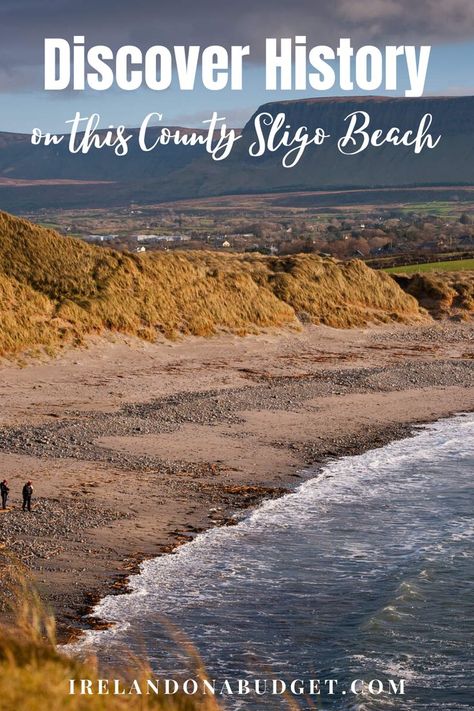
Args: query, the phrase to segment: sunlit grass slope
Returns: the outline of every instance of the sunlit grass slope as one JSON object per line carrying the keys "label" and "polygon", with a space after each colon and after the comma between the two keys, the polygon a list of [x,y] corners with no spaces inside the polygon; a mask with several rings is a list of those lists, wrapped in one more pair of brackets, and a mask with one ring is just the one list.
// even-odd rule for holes
{"label": "sunlit grass slope", "polygon": [[407,274],[444,271],[470,271],[474,270],[474,259],[463,259],[461,260],[442,261],[436,262],[430,262],[418,264],[413,264],[388,268],[384,271],[388,273],[400,273]]}
{"label": "sunlit grass slope", "polygon": [[343,263],[313,255],[299,255],[288,257],[267,257],[253,254],[241,255],[199,251],[132,255],[92,246],[0,212],[0,355],[8,355],[42,347],[53,352],[66,343],[80,344],[88,334],[99,334],[109,330],[153,340],[160,334],[168,338],[184,335],[209,336],[221,330],[237,334],[255,333],[266,327],[296,326],[303,321],[344,328],[391,321],[410,322],[424,318],[416,300],[403,292],[388,274],[373,271],[360,261]]}

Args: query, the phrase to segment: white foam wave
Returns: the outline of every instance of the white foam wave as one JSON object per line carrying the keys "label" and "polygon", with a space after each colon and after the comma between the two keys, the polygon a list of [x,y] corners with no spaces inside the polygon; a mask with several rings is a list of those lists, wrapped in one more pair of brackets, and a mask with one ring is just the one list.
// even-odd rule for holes
{"label": "white foam wave", "polygon": [[[145,610],[153,609],[158,614],[173,614],[172,606],[178,600],[181,608],[206,609],[225,600],[227,590],[247,583],[250,559],[252,577],[269,590],[275,585],[275,570],[270,559],[279,552],[270,549],[258,557],[253,554],[263,540],[272,541],[277,535],[281,545],[291,547],[295,538],[306,535],[309,526],[318,526],[322,532],[336,522],[344,528],[342,537],[328,540],[326,553],[321,540],[319,555],[336,569],[340,562],[340,576],[351,577],[351,566],[346,565],[347,561],[367,561],[368,565],[359,576],[359,583],[378,574],[380,569],[388,570],[393,563],[372,547],[373,536],[355,536],[364,526],[370,534],[380,529],[380,519],[375,518],[383,509],[386,521],[390,521],[391,502],[399,502],[400,497],[423,499],[423,492],[433,485],[425,471],[437,457],[444,462],[459,463],[462,459],[474,456],[473,415],[467,414],[421,428],[415,436],[357,456],[345,457],[330,463],[293,493],[264,503],[233,527],[214,529],[201,534],[173,554],[145,562],[138,575],[132,577],[130,582],[131,594],[105,597],[94,610],[97,616],[116,623],[110,630],[89,632],[78,644],[82,647],[105,644],[126,632],[132,619],[139,619]],[[401,581],[394,597],[370,619],[394,624],[410,615],[406,608],[411,603],[422,604],[424,593],[419,587],[434,575],[431,563],[444,558],[445,543],[430,539],[429,526],[421,541],[419,528],[411,530],[408,516],[401,536],[396,541],[395,559],[424,554],[417,577]],[[466,520],[452,520],[447,525],[445,541],[463,541],[473,533],[474,526]],[[278,571],[278,585],[290,586],[295,583],[295,595],[299,594],[298,584],[283,569]],[[306,589],[324,593],[326,582],[323,577],[315,581],[306,580]],[[442,503],[443,491],[441,485],[435,494]],[[357,516],[345,515],[352,510],[360,511]],[[304,570],[305,561],[301,560],[300,568]]]}

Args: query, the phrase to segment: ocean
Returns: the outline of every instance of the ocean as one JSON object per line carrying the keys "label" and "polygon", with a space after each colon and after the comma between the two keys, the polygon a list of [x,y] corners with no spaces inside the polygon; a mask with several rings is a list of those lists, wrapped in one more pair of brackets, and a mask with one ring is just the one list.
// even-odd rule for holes
{"label": "ocean", "polygon": [[[243,518],[237,526],[210,530],[170,555],[146,562],[131,582],[132,594],[105,598],[95,610],[99,616],[117,622],[111,630],[88,633],[81,645],[91,645],[106,661],[120,660],[117,644],[148,658],[156,678],[193,678],[194,667],[182,635],[199,651],[210,679],[232,683],[239,679],[338,680],[332,695],[323,683],[323,693],[309,701],[301,695],[293,697],[299,708],[416,711],[473,709],[474,593],[473,527],[474,415],[465,414],[419,428],[417,435],[359,455],[331,461],[288,496],[267,502]],[[220,699],[227,709],[289,709],[283,695],[227,695]],[[398,682],[405,679],[405,695],[395,694],[388,681]],[[352,694],[351,682],[364,679],[357,687]],[[379,684],[367,689],[369,680],[379,680]]]}

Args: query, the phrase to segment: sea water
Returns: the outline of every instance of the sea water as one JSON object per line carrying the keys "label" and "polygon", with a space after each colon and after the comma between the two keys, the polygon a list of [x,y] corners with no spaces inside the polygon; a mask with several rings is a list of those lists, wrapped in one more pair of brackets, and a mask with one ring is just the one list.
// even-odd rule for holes
{"label": "sea water", "polygon": [[[210,679],[338,679],[336,694],[313,697],[314,709],[462,710],[474,707],[473,681],[474,603],[473,519],[474,415],[466,414],[425,427],[414,436],[362,454],[333,461],[289,495],[264,503],[236,526],[211,530],[170,555],[144,563],[141,574],[133,577],[131,595],[105,598],[97,609],[97,615],[118,622],[112,630],[89,634],[85,641],[108,658],[113,654],[112,640],[139,654],[147,653],[155,677],[193,677],[193,664],[166,620],[171,621],[199,651]],[[383,693],[378,696],[343,694],[354,679],[405,680],[405,696]],[[223,700],[227,709],[288,709],[284,697],[266,696],[244,698],[230,695]],[[297,696],[301,708],[311,708],[308,702]]]}

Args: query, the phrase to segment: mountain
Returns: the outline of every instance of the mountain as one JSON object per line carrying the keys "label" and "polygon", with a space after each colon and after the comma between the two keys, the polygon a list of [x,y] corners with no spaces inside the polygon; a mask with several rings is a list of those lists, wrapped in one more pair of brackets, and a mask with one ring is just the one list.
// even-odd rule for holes
{"label": "mountain", "polygon": [[[241,172],[230,171],[228,187],[230,192],[239,192],[245,177],[246,189],[250,192],[264,192],[302,190],[320,190],[447,185],[472,185],[474,181],[474,97],[405,99],[401,98],[310,99],[300,101],[272,103],[261,106],[244,128],[240,155],[234,154],[233,169],[241,164]],[[256,116],[265,111],[273,116],[283,112],[290,127],[306,126],[311,133],[320,126],[331,136],[322,146],[310,147],[298,165],[290,169],[281,168],[281,158],[286,149],[266,154],[260,159],[252,159],[247,154],[250,143],[255,140],[254,121]],[[350,113],[364,110],[370,117],[370,128],[379,129],[385,134],[393,127],[397,127],[403,132],[417,129],[423,116],[430,113],[433,117],[431,132],[442,137],[437,148],[416,155],[410,147],[387,144],[380,147],[371,147],[356,155],[343,155],[337,148],[337,140],[347,132],[348,122],[344,120]],[[217,185],[203,183],[201,189],[207,192],[217,190]]]}
{"label": "mountain", "polygon": [[[3,207],[13,209],[31,209],[47,205],[84,206],[118,205],[133,201],[146,203],[229,194],[364,189],[422,186],[469,186],[474,184],[474,97],[426,97],[420,98],[350,97],[278,102],[262,105],[246,124],[231,156],[222,162],[214,162],[202,146],[188,147],[168,145],[146,154],[141,151],[134,139],[127,157],[118,157],[108,150],[93,151],[86,155],[70,155],[66,142],[54,147],[33,147],[28,136],[0,133],[0,200]],[[348,156],[337,151],[337,140],[348,128],[344,118],[355,111],[366,111],[370,116],[372,128],[386,132],[392,127],[415,132],[424,114],[433,115],[432,134],[442,136],[439,145],[433,150],[426,149],[417,155],[411,147],[387,145],[371,147],[358,155]],[[288,169],[281,166],[284,148],[255,159],[248,155],[249,147],[255,140],[254,118],[264,111],[275,117],[282,112],[292,130],[304,125],[311,131],[320,126],[331,136],[322,146],[310,146],[296,167]]]}
{"label": "mountain", "polygon": [[8,356],[42,348],[52,352],[67,344],[80,344],[88,334],[114,331],[153,341],[160,335],[171,338],[187,335],[209,336],[221,330],[242,335],[269,327],[298,327],[301,321],[344,327],[394,321],[408,323],[427,318],[415,298],[404,293],[389,275],[373,270],[358,260],[343,263],[313,255],[299,255],[281,258],[258,255],[221,254],[201,251],[176,252],[135,255],[92,246],[0,211],[0,356]]}

